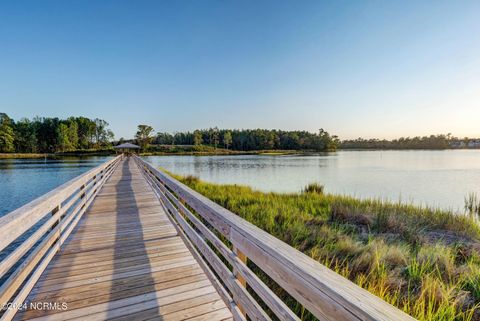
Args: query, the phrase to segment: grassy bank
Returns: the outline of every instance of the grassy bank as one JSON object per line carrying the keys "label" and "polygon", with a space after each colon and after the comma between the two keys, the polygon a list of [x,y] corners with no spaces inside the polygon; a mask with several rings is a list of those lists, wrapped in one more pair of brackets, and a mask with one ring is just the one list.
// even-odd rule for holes
{"label": "grassy bank", "polygon": [[[203,182],[194,177],[182,177],[181,181],[221,205],[334,270],[364,288],[420,320],[480,320],[480,260],[480,227],[472,218],[456,215],[451,212],[372,200],[360,200],[350,197],[325,194],[320,186],[311,185],[302,193],[293,194],[265,193],[255,191],[248,187],[235,185],[219,185]],[[281,289],[277,291],[301,316],[302,312],[295,304]],[[311,315],[303,315],[304,320],[313,319]]]}
{"label": "grassy bank", "polygon": [[[236,151],[224,149],[204,148],[199,149],[175,147],[159,151],[148,151],[139,153],[140,156],[158,156],[179,155],[177,156],[186,155],[203,156],[226,155],[267,155],[276,156],[283,155],[302,154],[306,152],[298,151],[284,150],[278,151],[279,150],[272,151],[268,150],[252,151]],[[104,156],[115,155],[115,151],[112,149],[106,149],[104,150],[81,150],[68,152],[50,153],[46,154],[36,153],[0,153],[0,159],[44,158],[67,157],[98,156]]]}
{"label": "grassy bank", "polygon": [[51,154],[30,153],[29,153],[0,153],[0,159],[15,159],[40,158],[49,157]]}
{"label": "grassy bank", "polygon": [[116,152],[112,149],[102,149],[98,150],[94,149],[82,149],[84,150],[79,150],[67,152],[47,153],[0,153],[0,159],[28,159],[41,158],[72,157],[95,156],[105,156],[112,155]]}
{"label": "grassy bank", "polygon": [[142,156],[152,156],[175,155],[196,155],[200,156],[219,155],[280,155],[295,154],[302,153],[302,151],[286,150],[265,150],[243,151],[220,148],[216,148],[212,146],[202,145],[151,145],[143,152],[139,154]]}

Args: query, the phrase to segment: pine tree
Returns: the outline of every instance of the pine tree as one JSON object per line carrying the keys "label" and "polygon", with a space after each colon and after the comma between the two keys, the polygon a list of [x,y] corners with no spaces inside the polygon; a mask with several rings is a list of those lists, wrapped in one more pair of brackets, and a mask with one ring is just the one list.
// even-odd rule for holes
{"label": "pine tree", "polygon": [[9,118],[7,114],[3,113],[0,113],[0,152],[13,152],[14,150],[14,141],[15,139],[13,125],[13,121]]}
{"label": "pine tree", "polygon": [[194,145],[201,145],[203,143],[202,134],[199,130],[195,130],[194,133]]}

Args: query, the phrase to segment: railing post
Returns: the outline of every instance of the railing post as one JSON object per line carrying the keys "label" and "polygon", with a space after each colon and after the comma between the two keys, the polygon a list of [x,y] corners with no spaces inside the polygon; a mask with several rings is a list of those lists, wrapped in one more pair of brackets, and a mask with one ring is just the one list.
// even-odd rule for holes
{"label": "railing post", "polygon": [[[234,244],[232,249],[233,251],[241,262],[243,262],[246,266],[247,262],[247,256],[242,252],[241,252]],[[233,273],[236,278],[243,287],[246,288],[247,282],[234,266],[233,271]],[[244,308],[242,307],[240,303],[236,302],[237,305],[244,316],[246,316],[246,312]]]}
{"label": "railing post", "polygon": [[84,198],[86,194],[85,195],[85,190],[84,190],[86,186],[84,183],[80,188],[80,194],[81,192],[80,199],[83,199]]}
{"label": "railing post", "polygon": [[[54,216],[61,208],[61,204],[60,204],[54,208],[51,212],[51,215]],[[59,217],[57,221],[52,225],[51,230],[53,230],[58,224],[59,226],[60,221],[62,218],[63,217]]]}

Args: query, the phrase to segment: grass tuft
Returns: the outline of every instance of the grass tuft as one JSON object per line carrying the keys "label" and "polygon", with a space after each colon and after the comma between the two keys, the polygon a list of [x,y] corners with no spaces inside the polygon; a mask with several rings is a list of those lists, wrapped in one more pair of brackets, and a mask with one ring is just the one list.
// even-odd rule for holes
{"label": "grass tuft", "polygon": [[465,198],[465,209],[469,215],[474,216],[476,215],[480,220],[480,199],[477,194],[472,192],[468,194]]}
{"label": "grass tuft", "polygon": [[302,192],[305,193],[323,194],[325,189],[324,185],[317,183],[311,183],[307,185],[306,185]]}

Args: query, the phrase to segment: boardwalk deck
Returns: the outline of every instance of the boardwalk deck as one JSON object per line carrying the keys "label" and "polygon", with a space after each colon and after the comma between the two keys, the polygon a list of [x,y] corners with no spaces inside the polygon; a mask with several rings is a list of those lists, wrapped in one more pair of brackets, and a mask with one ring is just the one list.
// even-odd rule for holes
{"label": "boardwalk deck", "polygon": [[[233,213],[222,207],[136,156],[121,155],[98,166],[0,218],[0,321],[19,320],[243,320],[270,321],[273,315],[280,321],[301,321],[297,313],[308,311],[321,321],[413,321],[413,318]],[[273,282],[298,302],[286,304],[271,287]]]}
{"label": "boardwalk deck", "polygon": [[27,302],[49,304],[37,310],[31,309],[17,313],[15,320],[103,320],[107,319],[126,320],[224,320],[231,319],[232,315],[207,277],[180,237],[157,198],[133,159],[126,158],[121,161],[92,204],[64,245],[56,255],[27,298]]}

